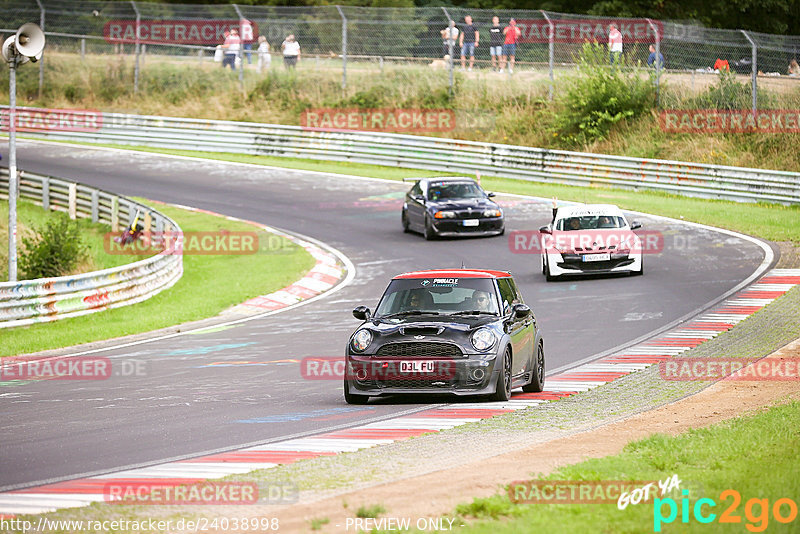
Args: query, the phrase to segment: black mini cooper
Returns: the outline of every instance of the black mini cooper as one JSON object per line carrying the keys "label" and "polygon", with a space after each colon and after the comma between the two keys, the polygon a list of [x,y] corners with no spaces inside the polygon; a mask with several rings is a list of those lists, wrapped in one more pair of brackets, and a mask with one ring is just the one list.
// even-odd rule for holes
{"label": "black mini cooper", "polygon": [[499,401],[509,400],[512,388],[522,387],[524,392],[541,392],[544,385],[544,349],[542,336],[531,309],[525,304],[509,272],[501,271],[460,269],[420,271],[402,274],[392,279],[373,314],[364,306],[355,307],[353,315],[364,322],[352,335],[347,345],[344,385],[345,400],[351,404],[364,404],[373,396],[413,393],[446,393],[460,396],[485,395]]}
{"label": "black mini cooper", "polygon": [[504,233],[504,216],[500,207],[492,199],[495,193],[487,193],[470,177],[444,177],[442,178],[420,178],[406,195],[401,216],[402,226],[405,232],[413,231],[422,233],[429,240],[439,237],[500,235]]}

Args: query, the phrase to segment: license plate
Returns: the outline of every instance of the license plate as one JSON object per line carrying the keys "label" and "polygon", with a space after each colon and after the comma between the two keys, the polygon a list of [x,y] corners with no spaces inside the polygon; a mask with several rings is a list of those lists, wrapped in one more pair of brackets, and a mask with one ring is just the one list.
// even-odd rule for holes
{"label": "license plate", "polygon": [[434,373],[434,361],[400,361],[400,372],[409,373]]}
{"label": "license plate", "polygon": [[472,227],[479,226],[479,222],[481,222],[477,219],[468,219],[463,221],[463,225],[466,226]]}
{"label": "license plate", "polygon": [[591,262],[606,261],[610,260],[610,253],[603,253],[599,254],[593,254],[583,255],[583,262]]}

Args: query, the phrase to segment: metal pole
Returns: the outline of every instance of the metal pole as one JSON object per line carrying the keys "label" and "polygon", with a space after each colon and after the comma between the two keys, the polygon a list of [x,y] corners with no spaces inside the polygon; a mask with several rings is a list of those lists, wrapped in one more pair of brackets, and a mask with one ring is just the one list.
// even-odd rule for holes
{"label": "metal pole", "polygon": [[237,4],[232,4],[236,12],[239,19],[239,34],[240,42],[238,52],[237,54],[239,58],[240,62],[240,66],[239,70],[238,77],[240,84],[240,90],[244,92],[243,80],[244,62],[243,49],[244,43],[243,20],[245,20],[240,9]]}
{"label": "metal pole", "polygon": [[347,80],[346,68],[347,62],[347,25],[348,21],[343,11],[339,5],[335,5],[342,19],[342,89],[346,90]]}
{"label": "metal pole", "polygon": [[453,70],[454,65],[453,60],[453,42],[451,38],[451,32],[450,21],[452,20],[446,8],[443,5],[441,8],[444,13],[446,18],[447,30],[448,53],[449,57],[448,67],[449,75],[449,93],[452,98],[454,92],[454,74]]}
{"label": "metal pole", "polygon": [[751,44],[752,56],[752,63],[751,76],[752,80],[751,84],[752,102],[752,111],[754,115],[757,110],[757,47],[755,42],[753,41],[745,30],[740,30],[742,33]]}
{"label": "metal pole", "polygon": [[9,153],[9,190],[8,194],[9,210],[8,255],[8,281],[17,281],[17,250],[16,246],[17,230],[17,189],[16,136],[16,57],[9,62]]}
{"label": "metal pole", "polygon": [[660,79],[662,66],[661,61],[660,45],[661,37],[656,26],[651,19],[646,19],[655,36],[655,48],[656,58],[655,62],[656,68],[656,106],[660,108]]}
{"label": "metal pole", "polygon": [[131,0],[131,4],[136,14],[135,31],[135,58],[134,81],[134,94],[138,93],[138,87],[140,63],[139,64],[140,58],[139,56],[140,52],[140,45],[139,41],[140,37],[140,13],[134,0]]}
{"label": "metal pole", "polygon": [[548,39],[549,43],[549,76],[550,80],[549,89],[549,100],[553,101],[554,95],[554,31],[555,33],[554,24],[545,11],[540,11],[548,23],[549,27],[549,35]]}
{"label": "metal pole", "polygon": [[[44,67],[44,56],[43,54],[39,61],[39,79],[38,94],[38,98],[41,99],[43,94]],[[43,32],[45,31],[45,9],[40,0],[36,0],[37,3],[40,10],[40,27]]]}

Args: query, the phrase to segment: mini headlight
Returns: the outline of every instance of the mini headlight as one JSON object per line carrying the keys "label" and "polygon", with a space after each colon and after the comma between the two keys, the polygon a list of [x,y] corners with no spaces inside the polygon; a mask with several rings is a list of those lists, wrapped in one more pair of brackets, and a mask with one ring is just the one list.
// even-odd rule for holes
{"label": "mini headlight", "polygon": [[498,217],[502,216],[502,211],[498,209],[487,209],[489,210],[484,210],[483,215],[485,217]]}
{"label": "mini headlight", "polygon": [[372,341],[372,334],[369,330],[365,329],[361,329],[354,334],[352,341],[352,348],[358,352],[362,352],[368,348]]}
{"label": "mini headlight", "polygon": [[479,351],[484,351],[490,349],[495,343],[495,334],[488,328],[483,327],[476,330],[471,336],[471,341],[474,347]]}
{"label": "mini headlight", "polygon": [[434,215],[434,217],[438,219],[447,218],[454,218],[456,215],[456,213],[452,211],[437,211]]}

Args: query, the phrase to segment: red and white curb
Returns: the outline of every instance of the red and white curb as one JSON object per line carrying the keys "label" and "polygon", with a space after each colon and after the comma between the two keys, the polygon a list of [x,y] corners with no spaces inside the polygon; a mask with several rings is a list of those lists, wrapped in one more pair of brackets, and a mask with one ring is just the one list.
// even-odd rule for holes
{"label": "red and white curb", "polygon": [[143,468],[57,483],[0,494],[0,516],[12,517],[16,514],[40,514],[63,508],[78,507],[104,501],[104,488],[107,484],[141,487],[184,485],[308,459],[364,449],[427,433],[439,431],[537,405],[592,389],[685,352],[730,329],[800,283],[800,269],[773,269],[758,281],[686,324],[620,352],[547,378],[545,391],[541,393],[518,393],[506,402],[486,402],[453,404],[395,418],[313,436],[295,439]]}

